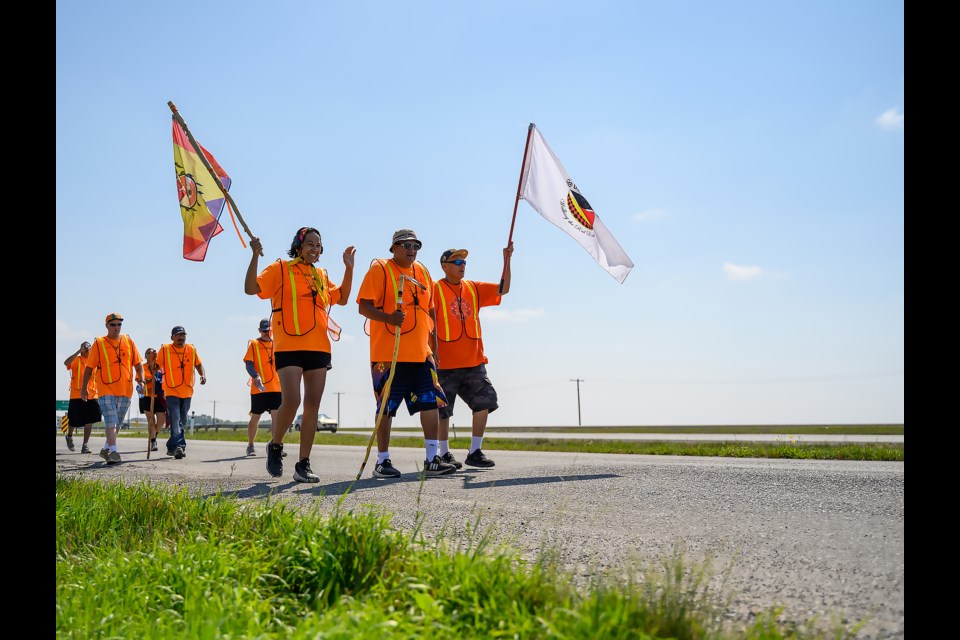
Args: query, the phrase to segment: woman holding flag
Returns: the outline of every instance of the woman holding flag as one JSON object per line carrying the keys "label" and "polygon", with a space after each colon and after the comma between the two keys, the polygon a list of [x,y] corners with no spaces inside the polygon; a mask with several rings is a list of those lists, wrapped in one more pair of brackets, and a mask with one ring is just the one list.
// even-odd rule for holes
{"label": "woman holding flag", "polygon": [[271,326],[273,331],[275,364],[280,381],[282,399],[267,450],[266,469],[271,476],[278,477],[283,473],[283,437],[292,424],[301,402],[301,381],[303,385],[303,423],[301,427],[299,459],[295,466],[293,477],[296,482],[319,482],[319,477],[312,472],[309,459],[316,431],[318,414],[326,379],[327,370],[331,368],[331,337],[339,339],[339,328],[329,317],[330,307],[335,304],[345,305],[350,296],[356,249],[351,245],[344,250],[342,257],[345,268],[343,279],[339,286],[330,281],[326,269],[314,266],[324,249],[318,229],[302,226],[294,236],[288,254],[291,260],[277,259],[257,274],[259,256],[263,255],[261,241],[255,237],[250,240],[252,255],[245,277],[245,293],[271,300]]}

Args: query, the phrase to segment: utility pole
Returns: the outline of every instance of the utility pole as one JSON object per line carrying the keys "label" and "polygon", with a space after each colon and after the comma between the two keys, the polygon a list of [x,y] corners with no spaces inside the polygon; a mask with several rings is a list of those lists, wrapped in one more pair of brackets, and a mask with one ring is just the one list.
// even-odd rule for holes
{"label": "utility pole", "polygon": [[213,413],[212,420],[216,431],[216,405],[218,401],[214,400],[215,401],[211,401],[213,405]]}
{"label": "utility pole", "polygon": [[582,379],[569,379],[572,381],[576,382],[577,388],[577,393],[578,415],[578,426],[582,426],[581,419],[580,394],[580,385],[579,383],[585,381]]}
{"label": "utility pole", "polygon": [[335,392],[335,395],[337,395],[337,427],[338,429],[342,426],[340,416],[340,396],[345,394],[342,392]]}

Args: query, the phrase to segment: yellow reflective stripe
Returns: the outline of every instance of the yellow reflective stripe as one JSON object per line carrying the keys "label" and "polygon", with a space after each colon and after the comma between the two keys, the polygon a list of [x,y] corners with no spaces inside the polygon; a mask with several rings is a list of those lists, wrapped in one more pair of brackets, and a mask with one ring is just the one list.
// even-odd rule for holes
{"label": "yellow reflective stripe", "polygon": [[290,281],[291,295],[291,304],[293,316],[295,335],[301,335],[299,327],[299,321],[297,303],[297,295],[295,279],[292,268],[292,266],[296,261],[295,259],[294,261],[285,263]]}
{"label": "yellow reflective stripe", "polygon": [[[107,364],[106,370],[107,374],[107,383],[111,385],[114,381],[112,378],[111,364],[106,350],[105,345],[106,340],[98,337],[97,342],[99,342],[101,349],[101,360]],[[101,366],[101,371],[103,371],[102,364]]]}
{"label": "yellow reflective stripe", "polygon": [[325,310],[328,303],[328,298],[325,285],[325,278],[321,279],[320,275],[316,267],[311,264],[310,266],[313,277],[324,308]]}
{"label": "yellow reflective stripe", "polygon": [[[477,292],[475,288],[468,286],[468,290],[470,290],[472,298],[474,314],[475,336],[480,337],[479,328],[478,315],[479,317],[479,310],[477,296]],[[464,281],[469,285],[470,284],[468,281]]]}
{"label": "yellow reflective stripe", "polygon": [[261,378],[265,378],[262,361],[262,358],[258,341],[251,341],[254,345],[255,349],[257,364],[257,369],[259,373]]}
{"label": "yellow reflective stripe", "polygon": [[[392,299],[396,301],[396,300],[400,299],[402,302],[402,292],[398,295],[398,287],[395,274],[394,275],[393,267],[391,267],[389,261],[388,261],[383,264],[385,264],[390,275],[391,281],[393,286],[393,290],[394,294]],[[399,307],[403,305],[401,301],[396,308],[401,308]]]}
{"label": "yellow reflective stripe", "polygon": [[448,310],[443,291],[443,287],[439,283],[435,286],[441,302],[441,306],[443,314],[443,318],[445,334],[445,340],[449,342],[450,334]]}
{"label": "yellow reflective stripe", "polygon": [[79,357],[74,361],[77,364],[71,363],[71,371],[73,374],[74,381],[76,384],[75,389],[80,390],[81,386],[82,378],[80,368]]}

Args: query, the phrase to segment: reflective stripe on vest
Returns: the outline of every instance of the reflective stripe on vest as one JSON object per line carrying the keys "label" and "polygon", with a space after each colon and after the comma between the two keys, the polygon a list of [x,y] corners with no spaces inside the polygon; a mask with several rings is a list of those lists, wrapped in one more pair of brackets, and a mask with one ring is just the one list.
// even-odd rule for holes
{"label": "reflective stripe on vest", "polygon": [[[180,363],[182,366],[181,374],[182,378],[178,384],[172,384],[176,380],[174,373],[175,369],[171,354],[173,351],[173,346],[169,344],[165,344],[162,348],[166,357],[167,364],[164,368],[164,380],[168,383],[167,386],[172,389],[184,384],[192,388],[193,387],[195,351],[190,344],[185,344],[183,357]],[[189,370],[189,382],[187,382],[188,372]]]}
{"label": "reflective stripe on vest", "polygon": [[281,273],[281,282],[285,279],[289,281],[290,295],[290,302],[289,306],[293,326],[288,328],[287,323],[288,317],[284,312],[282,287],[281,292],[280,308],[271,311],[279,311],[281,315],[281,326],[288,335],[300,336],[314,329],[317,323],[317,308],[324,316],[328,305],[329,297],[325,284],[327,278],[325,269],[318,270],[314,265],[308,265],[311,270],[311,275],[316,285],[316,293],[319,297],[322,304],[318,307],[315,295],[311,305],[313,310],[312,318],[313,324],[305,330],[301,330],[299,307],[298,302],[299,298],[296,285],[295,274],[292,266],[296,264],[303,264],[299,257],[291,261],[280,260],[282,269],[286,269],[286,278]]}
{"label": "reflective stripe on vest", "polygon": [[269,379],[266,379],[261,352],[261,348],[265,351],[267,350],[262,347],[259,340],[252,340],[254,347],[256,362],[256,368],[259,373],[260,377],[263,382],[270,382],[273,378],[273,368],[270,369],[271,375]]}
{"label": "reflective stripe on vest", "polygon": [[450,310],[443,292],[443,285],[441,284],[444,280],[437,281],[436,287],[440,300],[440,307],[442,310],[444,329],[444,334],[442,337],[438,332],[438,339],[447,342],[456,341],[465,333],[469,339],[480,339],[481,335],[481,331],[478,319],[479,310],[478,303],[478,293],[475,285],[470,286],[470,281],[465,280],[461,280],[461,285],[466,286],[470,294],[473,305],[473,319],[472,324],[474,328],[474,334],[470,335],[463,317],[460,318],[461,324],[463,331],[455,337],[451,339],[449,314]]}
{"label": "reflective stripe on vest", "polygon": [[71,364],[71,371],[73,379],[71,385],[75,389],[79,391],[81,389],[82,381],[82,373],[85,367],[86,359],[79,356]]}
{"label": "reflective stripe on vest", "polygon": [[[123,369],[123,354],[119,347],[117,348],[119,360],[117,376],[116,380],[113,378],[112,365],[115,364],[111,362],[106,349],[106,337],[101,337],[96,339],[100,346],[101,352],[101,364],[99,368],[101,373],[101,378],[105,383],[111,384],[121,378]],[[127,349],[128,371],[129,369],[129,361],[132,356],[130,346],[130,340],[128,335],[125,334],[120,336],[119,341],[120,346],[125,339],[127,343]],[[106,371],[104,371],[103,362],[107,362]],[[106,378],[103,377],[106,372]]]}
{"label": "reflective stripe on vest", "polygon": [[[390,260],[375,259],[389,274],[393,290],[393,296],[388,298],[393,305],[393,310],[387,310],[386,282],[385,285],[385,298],[383,310],[387,313],[391,313],[398,308],[396,301],[398,296],[402,296],[402,292],[398,291],[398,282],[400,274],[395,272]],[[415,278],[422,283],[427,280],[425,267],[417,261],[413,261],[412,268]],[[416,307],[412,316],[413,323],[405,331],[401,324],[401,333],[407,333],[415,327],[417,323]],[[394,326],[384,323],[392,334],[394,330]],[[417,274],[417,266],[421,267],[419,277]],[[426,312],[426,309],[421,305],[417,306]],[[404,319],[404,324],[407,324],[408,317]],[[429,295],[428,290],[425,294]],[[414,283],[412,286],[417,287]]]}

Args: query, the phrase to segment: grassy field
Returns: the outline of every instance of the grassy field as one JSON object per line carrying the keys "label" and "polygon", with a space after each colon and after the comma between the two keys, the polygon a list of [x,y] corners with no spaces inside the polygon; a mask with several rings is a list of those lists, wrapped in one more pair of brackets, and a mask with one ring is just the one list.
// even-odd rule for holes
{"label": "grassy field", "polygon": [[525,562],[507,546],[491,544],[492,536],[477,524],[466,541],[453,546],[443,539],[425,540],[418,525],[411,533],[393,529],[389,515],[370,508],[364,512],[302,513],[270,499],[245,504],[222,496],[190,496],[184,490],[56,477],[56,633],[58,638],[166,638],[353,639],[473,638],[675,640],[800,640],[853,638],[860,623],[814,620],[796,626],[779,623],[777,608],[762,613],[750,623],[729,620],[724,611],[732,595],[710,589],[714,575],[709,566],[690,566],[680,550],[667,558],[596,575],[588,585],[574,586],[571,577],[559,569],[548,549],[534,562]]}
{"label": "grassy field", "polygon": [[[774,442],[713,441],[709,442],[675,441],[645,441],[541,438],[525,439],[496,438],[496,430],[489,429],[484,439],[483,447],[485,451],[505,450],[627,454],[810,459],[904,461],[904,447],[903,443],[847,443],[829,444],[804,442],[803,435],[831,434],[884,435],[903,433],[903,426],[879,425],[848,425],[844,426],[806,426],[804,431],[791,427],[715,427],[713,433],[774,433],[783,435],[782,441]],[[369,441],[369,433],[347,433],[339,431],[335,434],[318,431],[314,443],[353,446],[365,446]],[[218,431],[198,429],[188,437],[194,439],[246,442],[246,429],[222,428]],[[422,447],[422,436],[413,430],[393,430],[391,445],[403,447]],[[468,437],[450,438],[450,448],[457,451],[468,449],[470,442]],[[285,443],[299,443],[299,432],[289,431],[284,438]],[[268,430],[262,428],[258,433],[257,442],[266,442],[269,438]],[[784,429],[784,431],[728,431],[724,429]],[[140,432],[122,432],[123,437],[146,437]],[[648,429],[645,427],[617,427],[618,431],[622,429]],[[705,427],[700,427],[686,433],[704,432]],[[894,430],[878,431],[881,427]],[[604,428],[603,433],[610,433],[609,428]]]}

